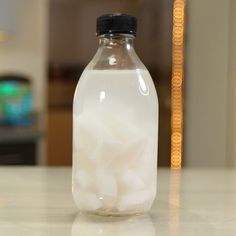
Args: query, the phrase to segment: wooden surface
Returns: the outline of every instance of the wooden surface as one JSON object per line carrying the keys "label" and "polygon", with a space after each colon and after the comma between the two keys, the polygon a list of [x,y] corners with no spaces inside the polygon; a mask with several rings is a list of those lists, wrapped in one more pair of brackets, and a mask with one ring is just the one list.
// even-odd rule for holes
{"label": "wooden surface", "polygon": [[48,143],[47,164],[51,166],[56,165],[71,165],[72,163],[72,110],[67,108],[65,109],[61,108],[63,109],[49,109],[48,116]]}

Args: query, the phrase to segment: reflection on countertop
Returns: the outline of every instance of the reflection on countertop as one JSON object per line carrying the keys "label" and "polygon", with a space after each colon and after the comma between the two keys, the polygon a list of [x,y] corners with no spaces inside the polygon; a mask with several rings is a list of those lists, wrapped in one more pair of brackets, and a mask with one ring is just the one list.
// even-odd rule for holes
{"label": "reflection on countertop", "polygon": [[158,172],[158,191],[156,200],[149,214],[145,215],[122,218],[116,217],[108,217],[90,216],[79,213],[74,204],[71,193],[71,168],[17,167],[0,167],[0,235],[9,236],[23,235],[26,236],[74,236],[119,235],[156,236],[160,235],[181,236],[209,235],[220,236],[236,235],[236,170],[191,169],[184,169],[180,171],[171,171],[167,169],[160,169]]}
{"label": "reflection on countertop", "polygon": [[151,236],[155,236],[155,228],[149,215],[144,215],[129,217],[111,217],[97,216],[87,215],[80,212],[73,223],[71,232],[71,236],[76,236],[81,235],[88,236],[86,235],[93,236],[101,235],[106,236],[130,236],[128,235],[142,236],[146,235]]}

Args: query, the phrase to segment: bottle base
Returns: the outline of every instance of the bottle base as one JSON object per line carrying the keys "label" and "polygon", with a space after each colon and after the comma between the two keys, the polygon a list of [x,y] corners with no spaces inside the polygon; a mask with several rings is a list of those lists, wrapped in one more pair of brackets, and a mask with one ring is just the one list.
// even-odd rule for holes
{"label": "bottle base", "polygon": [[138,207],[131,210],[123,210],[123,211],[115,209],[106,209],[88,210],[79,208],[81,212],[85,213],[87,215],[107,216],[108,217],[124,217],[133,216],[137,216],[145,214],[147,214],[151,208],[153,202],[152,201],[150,202],[146,202],[144,206],[143,204],[143,207],[139,208]]}
{"label": "bottle base", "polygon": [[148,213],[148,209],[147,211],[138,211],[122,212],[106,211],[90,211],[82,210],[80,211],[87,215],[93,216],[97,216],[114,217],[123,217],[134,216],[138,216],[143,215]]}

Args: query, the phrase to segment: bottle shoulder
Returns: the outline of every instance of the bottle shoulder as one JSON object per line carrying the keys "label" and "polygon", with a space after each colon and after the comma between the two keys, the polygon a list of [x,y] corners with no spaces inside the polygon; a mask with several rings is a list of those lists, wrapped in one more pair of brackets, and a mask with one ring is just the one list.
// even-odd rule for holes
{"label": "bottle shoulder", "polygon": [[90,70],[134,70],[138,69],[143,70],[147,70],[145,66],[140,59],[133,48],[126,50],[119,48],[110,50],[109,48],[99,48],[95,55],[86,68]]}
{"label": "bottle shoulder", "polygon": [[73,114],[79,114],[88,110],[94,112],[95,117],[98,111],[99,114],[113,113],[117,116],[122,116],[122,114],[128,114],[132,113],[136,118],[144,121],[151,120],[157,120],[159,107],[157,95],[154,84],[148,71],[146,70],[88,70],[86,69],[81,76],[75,92],[73,106]]}
{"label": "bottle shoulder", "polygon": [[87,67],[85,69],[80,77],[76,90],[84,93],[86,90],[99,92],[104,90],[108,91],[113,94],[119,93],[121,94],[125,92],[128,93],[133,91],[137,91],[137,94],[148,97],[153,96],[157,97],[155,86],[153,82],[152,78],[149,72],[146,68],[144,69],[123,69],[119,70],[115,69],[95,70]]}

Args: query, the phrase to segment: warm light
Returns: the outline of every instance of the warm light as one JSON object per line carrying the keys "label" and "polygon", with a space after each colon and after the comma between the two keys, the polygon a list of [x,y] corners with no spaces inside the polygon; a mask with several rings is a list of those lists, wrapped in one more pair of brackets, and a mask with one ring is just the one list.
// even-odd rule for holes
{"label": "warm light", "polygon": [[9,38],[7,33],[2,31],[0,31],[0,42],[4,42],[5,41],[9,39],[7,38]]}
{"label": "warm light", "polygon": [[184,26],[185,0],[174,0],[173,5],[173,30],[172,41],[173,45],[172,56],[172,71],[171,94],[171,109],[172,113],[171,120],[171,127],[172,131],[171,138],[171,169],[181,169],[182,159],[183,133],[183,76],[184,72],[183,68],[184,64],[184,49],[183,45],[184,39]]}

